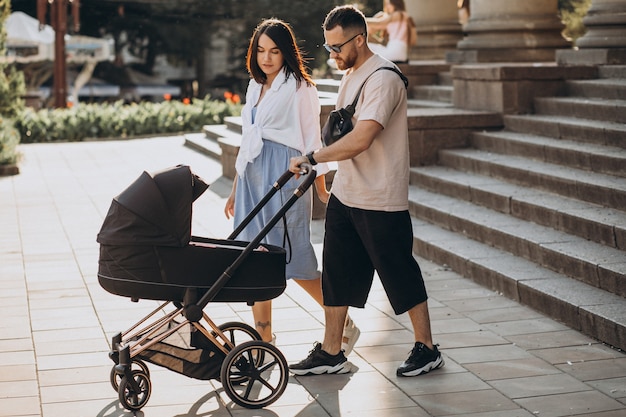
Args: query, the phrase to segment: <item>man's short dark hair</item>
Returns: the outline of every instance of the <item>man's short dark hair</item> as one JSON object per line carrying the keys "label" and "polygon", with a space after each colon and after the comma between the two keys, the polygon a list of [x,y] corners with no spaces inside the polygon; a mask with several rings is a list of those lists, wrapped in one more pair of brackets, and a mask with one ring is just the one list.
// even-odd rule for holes
{"label": "man's short dark hair", "polygon": [[365,17],[361,11],[352,5],[346,5],[342,6],[337,6],[328,13],[323,24],[323,29],[327,31],[331,30],[338,26],[345,30],[348,29],[355,29],[355,31],[364,33],[367,31],[367,27]]}

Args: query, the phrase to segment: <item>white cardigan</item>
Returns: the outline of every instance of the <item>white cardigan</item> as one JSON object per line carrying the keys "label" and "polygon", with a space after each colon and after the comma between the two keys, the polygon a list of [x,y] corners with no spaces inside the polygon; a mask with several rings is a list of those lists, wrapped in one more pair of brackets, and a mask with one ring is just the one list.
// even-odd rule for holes
{"label": "white cardigan", "polygon": [[[308,86],[304,80],[298,89],[294,75],[287,76],[283,69],[276,77],[260,103],[258,103],[262,86],[253,79],[250,80],[246,94],[246,102],[242,110],[243,131],[241,143],[236,163],[237,173],[242,176],[248,163],[253,161],[260,153],[263,145],[263,139],[270,140],[298,150],[302,155],[322,147],[320,128],[320,105],[317,89],[313,86]],[[327,172],[328,168],[324,166],[315,166],[318,174]],[[258,102],[254,125],[252,121],[252,109]]]}

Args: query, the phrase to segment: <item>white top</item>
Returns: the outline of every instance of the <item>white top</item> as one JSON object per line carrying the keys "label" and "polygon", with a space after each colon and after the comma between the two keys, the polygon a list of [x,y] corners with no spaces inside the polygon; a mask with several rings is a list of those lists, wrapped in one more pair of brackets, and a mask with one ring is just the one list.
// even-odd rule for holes
{"label": "white top", "polygon": [[[242,110],[243,131],[241,143],[235,166],[239,177],[243,175],[247,163],[251,162],[260,154],[263,144],[263,139],[273,141],[295,149],[304,154],[313,151],[322,147],[320,122],[320,113],[321,109],[317,89],[313,86],[308,86],[303,79],[298,89],[294,75],[287,76],[283,69],[275,78],[259,104],[258,102],[263,85],[258,83],[254,79],[250,80],[246,94],[246,102]],[[328,172],[327,164],[320,164],[315,167],[318,175]],[[252,109],[258,103],[255,116],[252,123]]]}

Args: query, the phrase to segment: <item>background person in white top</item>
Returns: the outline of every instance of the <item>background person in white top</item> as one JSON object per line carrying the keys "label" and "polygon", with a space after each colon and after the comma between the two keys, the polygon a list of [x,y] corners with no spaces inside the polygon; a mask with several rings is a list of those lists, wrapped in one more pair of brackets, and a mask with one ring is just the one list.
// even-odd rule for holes
{"label": "background person in white top", "polygon": [[[408,60],[409,38],[408,16],[405,5],[404,0],[384,0],[383,11],[376,14],[374,17],[366,18],[370,42],[369,46],[372,51],[393,62],[405,62]],[[375,35],[380,32],[386,32],[387,44],[375,43],[377,39]]]}

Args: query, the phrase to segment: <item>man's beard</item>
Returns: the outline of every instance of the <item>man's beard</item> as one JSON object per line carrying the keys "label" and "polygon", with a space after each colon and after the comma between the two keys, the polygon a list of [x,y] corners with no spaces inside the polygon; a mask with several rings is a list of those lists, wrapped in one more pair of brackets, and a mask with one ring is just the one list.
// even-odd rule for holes
{"label": "man's beard", "polygon": [[335,59],[336,64],[338,69],[341,70],[345,70],[353,67],[356,60],[356,54],[353,54],[349,55],[345,58],[339,60]]}

